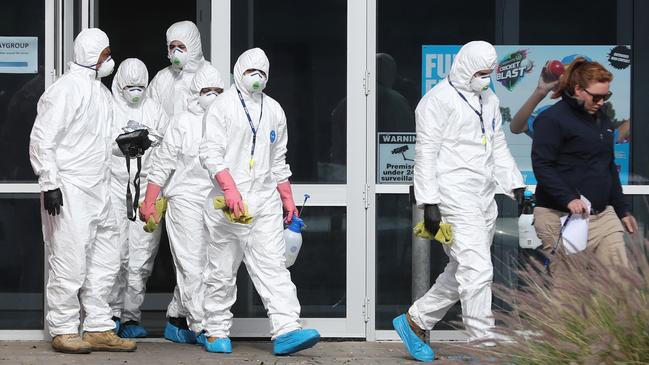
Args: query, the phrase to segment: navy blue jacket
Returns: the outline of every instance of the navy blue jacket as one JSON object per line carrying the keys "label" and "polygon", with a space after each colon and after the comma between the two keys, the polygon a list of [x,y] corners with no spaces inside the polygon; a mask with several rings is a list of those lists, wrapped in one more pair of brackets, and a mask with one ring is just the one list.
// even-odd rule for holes
{"label": "navy blue jacket", "polygon": [[575,98],[565,95],[560,101],[540,114],[534,122],[535,128],[532,149],[532,161],[534,173],[538,183],[536,191],[537,206],[568,212],[567,204],[583,195],[591,202],[593,210],[603,211],[607,205],[613,206],[619,218],[624,217],[629,210],[624,198],[617,168],[614,161],[613,127],[610,119],[600,110],[594,115],[588,114]]}

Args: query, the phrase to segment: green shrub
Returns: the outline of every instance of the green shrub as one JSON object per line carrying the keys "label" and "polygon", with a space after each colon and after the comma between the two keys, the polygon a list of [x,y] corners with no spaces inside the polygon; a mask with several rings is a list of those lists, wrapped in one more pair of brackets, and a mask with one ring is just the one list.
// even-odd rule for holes
{"label": "green shrub", "polygon": [[552,274],[548,275],[541,265],[529,265],[518,273],[523,284],[522,288],[494,287],[494,293],[509,304],[513,310],[495,313],[497,320],[504,325],[496,329],[510,341],[500,341],[497,347],[476,350],[483,359],[497,360],[501,363],[529,365],[553,364],[649,364],[649,262],[646,255],[649,245],[649,240],[643,245],[636,245],[630,255],[630,267],[611,270],[598,262],[594,255],[586,253],[571,256],[563,260],[555,259],[552,263]]}

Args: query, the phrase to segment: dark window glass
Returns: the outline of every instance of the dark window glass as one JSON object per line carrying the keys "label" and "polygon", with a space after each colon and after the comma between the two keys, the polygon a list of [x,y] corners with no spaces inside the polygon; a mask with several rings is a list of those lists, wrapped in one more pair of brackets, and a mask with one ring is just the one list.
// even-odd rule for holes
{"label": "dark window glass", "polygon": [[617,44],[617,1],[603,1],[581,0],[564,1],[560,0],[550,0],[548,1],[520,1],[520,29],[519,40],[520,44],[559,45],[600,45]]}
{"label": "dark window glass", "polygon": [[340,0],[318,2],[257,0],[253,1],[232,1],[231,61],[233,66],[241,53],[250,48],[261,47],[270,59],[270,76],[266,92],[281,104],[287,116],[289,136],[287,161],[291,164],[293,174],[292,181],[300,183],[344,183],[346,179],[346,68],[346,1]]}
{"label": "dark window glass", "polygon": [[40,219],[40,199],[38,194],[0,194],[0,253],[0,278],[0,329],[43,329],[43,288],[44,249]]}
{"label": "dark window glass", "polygon": [[36,114],[36,108],[37,102],[44,90],[45,80],[44,62],[45,58],[45,3],[41,0],[27,0],[15,2],[3,2],[0,14],[0,36],[7,37],[15,36],[26,37],[38,37],[38,73],[32,74],[26,73],[22,74],[6,73],[0,73],[0,157],[0,181],[23,182],[31,182],[36,180],[29,161],[28,151],[29,137]]}

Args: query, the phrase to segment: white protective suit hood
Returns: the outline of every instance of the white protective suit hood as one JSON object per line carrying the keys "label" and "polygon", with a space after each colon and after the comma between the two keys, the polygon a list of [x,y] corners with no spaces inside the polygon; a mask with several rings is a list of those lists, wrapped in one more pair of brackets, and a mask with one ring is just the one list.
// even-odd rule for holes
{"label": "white protective suit hood", "polygon": [[100,55],[106,47],[109,47],[109,40],[107,35],[101,30],[97,28],[90,28],[84,30],[79,33],[74,42],[74,62],[83,66],[93,66],[97,64]]}
{"label": "white protective suit hood", "polygon": [[205,64],[202,68],[197,71],[190,85],[190,90],[192,95],[188,100],[188,109],[195,114],[202,114],[204,111],[198,103],[200,92],[203,88],[214,87],[224,89],[224,84],[219,72],[215,67],[210,64]]}
{"label": "white protective suit hood", "polygon": [[[136,58],[130,58],[125,60],[121,63],[113,80],[111,88],[113,96],[116,96],[112,99],[122,107],[135,107],[127,102],[124,93],[124,87],[129,86],[140,86],[144,88],[148,87],[148,71],[146,65],[140,60]],[[139,103],[139,105],[143,104],[146,93],[142,93],[142,99]]]}
{"label": "white protective suit hood", "polygon": [[268,58],[263,50],[259,48],[254,48],[246,51],[240,55],[234,67],[234,80],[236,88],[245,96],[251,98],[252,94],[243,86],[243,76],[244,72],[250,69],[255,69],[263,71],[266,75],[267,83],[270,77],[269,72],[270,67]]}
{"label": "white protective suit hood", "polygon": [[176,41],[182,42],[186,47],[189,59],[186,65],[181,69],[184,71],[194,72],[200,68],[204,60],[200,35],[200,33],[196,25],[190,21],[181,21],[173,24],[169,27],[166,33],[167,49],[171,42]]}
{"label": "white protective suit hood", "polygon": [[497,60],[497,54],[495,48],[490,43],[483,41],[471,41],[463,46],[457,54],[453,63],[448,77],[455,87],[463,91],[474,93],[470,86],[471,80],[476,72],[483,70],[489,69],[493,70],[496,66]]}
{"label": "white protective suit hood", "polygon": [[108,75],[112,72],[114,65],[114,61],[109,57],[102,66],[102,70],[107,71],[104,73],[96,69],[99,58],[104,49],[109,46],[109,40],[106,34],[101,30],[97,28],[90,28],[82,31],[77,37],[74,42],[74,52],[73,61],[70,65],[70,70],[78,70],[82,68],[89,70],[88,74],[92,74],[97,79]]}

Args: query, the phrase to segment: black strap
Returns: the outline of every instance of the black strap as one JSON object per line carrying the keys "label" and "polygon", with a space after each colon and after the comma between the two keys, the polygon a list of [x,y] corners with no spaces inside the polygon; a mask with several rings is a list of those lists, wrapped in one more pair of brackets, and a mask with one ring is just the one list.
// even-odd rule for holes
{"label": "black strap", "polygon": [[[137,157],[137,171],[134,176],[133,183],[135,191],[135,195],[134,200],[130,188],[130,181],[127,181],[126,201],[127,211],[127,218],[132,221],[136,221],[140,192],[140,184],[141,162],[141,157]],[[126,164],[128,175],[129,175],[128,180],[130,180],[130,159],[127,155],[126,160]]]}
{"label": "black strap", "polygon": [[572,215],[570,212],[562,225],[560,229],[559,235],[557,239],[552,246],[552,249],[549,257],[546,254],[544,265],[550,275],[550,271],[549,267],[551,263],[551,262],[555,255],[561,243],[564,231]]}

